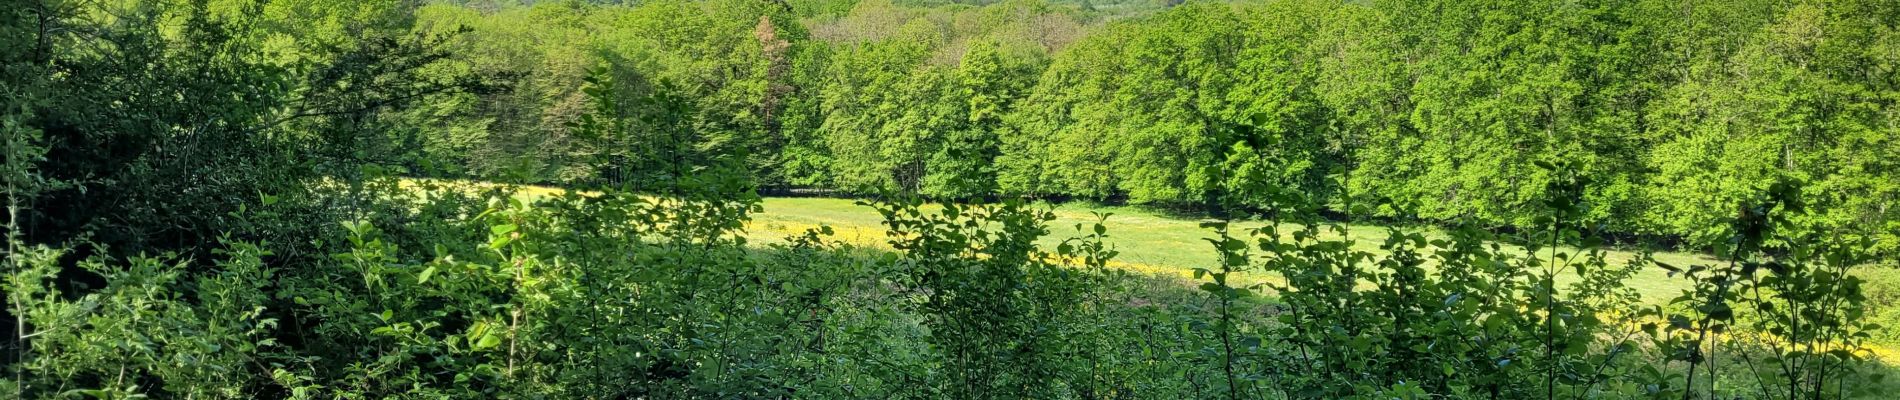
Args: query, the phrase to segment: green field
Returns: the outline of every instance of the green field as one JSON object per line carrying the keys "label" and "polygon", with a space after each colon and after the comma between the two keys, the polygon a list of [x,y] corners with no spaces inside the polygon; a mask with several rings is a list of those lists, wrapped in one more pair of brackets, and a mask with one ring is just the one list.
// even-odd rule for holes
{"label": "green field", "polygon": [[[1051,206],[1057,219],[1050,224],[1050,235],[1042,241],[1051,248],[1065,238],[1077,236],[1076,224],[1093,224],[1097,212],[1112,214],[1106,221],[1110,242],[1121,252],[1112,265],[1142,272],[1190,277],[1193,268],[1216,268],[1216,253],[1204,239],[1212,235],[1211,231],[1199,227],[1199,221],[1135,207],[1068,203]],[[783,242],[783,238],[823,225],[832,227],[838,240],[855,245],[875,247],[885,246],[885,231],[879,214],[869,207],[857,205],[854,200],[825,198],[766,198],[763,213],[754,215],[749,228],[749,240],[763,244]],[[1660,268],[1645,271],[1627,282],[1649,301],[1659,301],[1678,295],[1687,282],[1679,278],[1672,279]],[[1387,232],[1387,227],[1372,225],[1351,225],[1348,230],[1358,249],[1376,253]],[[1661,252],[1653,256],[1659,261],[1674,265],[1687,265],[1716,262],[1713,258],[1689,253]],[[1613,264],[1619,265],[1637,255],[1634,251],[1610,250],[1606,258]],[[1264,225],[1260,220],[1235,223],[1236,232]],[[1324,235],[1330,238],[1337,236],[1327,230]],[[1253,275],[1252,279],[1273,279]]]}
{"label": "green field", "polygon": [[[1085,228],[1096,222],[1096,213],[1107,213],[1108,242],[1120,252],[1109,266],[1151,274],[1191,278],[1194,268],[1218,268],[1216,254],[1206,240],[1213,232],[1200,227],[1200,221],[1136,206],[1115,206],[1073,202],[1060,204],[1041,204],[1051,208],[1056,219],[1049,224],[1050,234],[1041,241],[1049,251],[1064,239],[1079,236],[1078,224]],[[754,214],[747,226],[747,241],[761,246],[785,242],[786,238],[822,226],[830,226],[834,232],[833,239],[856,246],[870,248],[888,248],[886,230],[880,215],[870,207],[857,204],[857,200],[813,197],[768,197],[763,200],[763,212]],[[1679,295],[1689,282],[1679,277],[1673,279],[1661,267],[1641,271],[1627,283],[1650,302],[1661,302]],[[1347,227],[1357,249],[1381,255],[1380,245],[1386,237],[1389,227],[1356,223]],[[1681,252],[1657,252],[1652,255],[1656,261],[1679,266],[1717,263],[1716,259],[1707,255]],[[1621,265],[1640,254],[1634,249],[1606,249],[1606,260],[1613,265]],[[520,190],[526,199],[549,195],[559,190],[545,187],[525,187]],[[1266,221],[1237,221],[1232,226],[1236,235],[1244,235],[1247,230],[1265,225]],[[1242,273],[1236,279],[1242,283],[1270,281],[1275,277]],[[1427,237],[1443,237],[1432,228],[1424,227],[1425,233]],[[1322,238],[1337,238],[1332,230],[1322,230]],[[1575,255],[1575,248],[1561,248],[1564,253]],[[1571,275],[1565,274],[1558,277],[1562,283]]]}
{"label": "green field", "polygon": [[[1039,204],[1051,208],[1056,218],[1048,226],[1050,234],[1041,240],[1045,250],[1051,250],[1064,239],[1081,235],[1078,230],[1095,224],[1097,212],[1107,214],[1108,242],[1120,252],[1109,266],[1151,274],[1192,278],[1193,268],[1218,269],[1216,254],[1205,239],[1213,235],[1212,231],[1200,227],[1200,220],[1174,215],[1138,206],[1118,206],[1072,202],[1057,204]],[[812,197],[768,197],[763,200],[763,212],[752,215],[747,227],[747,241],[760,246],[786,242],[786,238],[823,226],[832,227],[834,240],[865,248],[889,248],[886,229],[880,216],[875,210],[852,199]],[[1679,295],[1689,282],[1679,277],[1672,278],[1662,268],[1650,268],[1639,273],[1626,283],[1650,302],[1661,302]],[[1347,227],[1357,249],[1378,254],[1390,227],[1356,223]],[[1707,265],[1720,261],[1705,254],[1663,251],[1651,255],[1656,261],[1676,266]],[[542,186],[520,186],[515,189],[519,197],[530,200],[558,193],[561,189]],[[1606,249],[1606,260],[1612,265],[1622,265],[1640,254],[1634,249]],[[1266,221],[1237,221],[1231,225],[1235,235],[1246,235],[1248,230],[1265,225]],[[1236,280],[1242,283],[1269,281],[1275,277],[1241,273]],[[1407,227],[1423,230],[1428,238],[1443,237],[1433,227]],[[1322,237],[1330,239],[1338,236],[1330,229],[1322,231]],[[1576,255],[1575,248],[1560,249],[1566,254]],[[1558,278],[1562,282],[1572,275],[1566,273]]]}

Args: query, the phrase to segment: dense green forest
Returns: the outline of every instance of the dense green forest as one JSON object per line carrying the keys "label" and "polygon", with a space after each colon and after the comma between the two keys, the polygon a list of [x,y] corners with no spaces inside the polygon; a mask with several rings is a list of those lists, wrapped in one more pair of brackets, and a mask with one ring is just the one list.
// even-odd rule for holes
{"label": "dense green forest", "polygon": [[[1890,1],[1178,0],[704,0],[700,1],[0,0],[0,198],[6,203],[0,398],[1112,399],[1453,398],[1835,399],[1891,396],[1900,294],[1900,3]],[[1119,203],[1201,218],[1209,265],[1190,265],[1192,280],[1115,268],[1117,233],[1103,223],[1056,226],[1049,202]],[[764,245],[744,234],[769,195],[850,196],[882,217],[884,242],[870,247],[839,240],[828,225]],[[1658,270],[1680,283],[1679,296],[1645,300],[1630,285],[1640,272]],[[1649,255],[1660,249],[1701,254],[1707,262],[1675,265]]]}
{"label": "dense green forest", "polygon": [[1782,177],[1801,180],[1817,218],[1874,238],[1884,250],[1897,250],[1900,144],[1895,142],[1896,6],[1887,2],[1613,1],[1592,2],[1284,1],[1253,3],[1198,2],[1162,10],[1104,11],[1092,5],[1027,1],[923,7],[866,0],[858,3],[658,2],[631,7],[557,3],[526,7],[426,7],[417,22],[431,32],[470,28],[453,43],[465,68],[489,77],[521,73],[512,92],[433,102],[416,128],[430,133],[419,144],[442,173],[491,180],[567,184],[602,180],[601,142],[577,136],[572,127],[587,110],[582,89],[589,78],[603,79],[627,97],[667,96],[687,111],[676,120],[648,121],[638,114],[660,109],[627,102],[612,112],[636,132],[661,132],[651,124],[675,123],[693,127],[693,151],[742,157],[760,186],[817,188],[864,194],[903,190],[948,199],[1015,197],[1079,198],[1202,209],[1263,209],[1263,201],[1245,187],[1262,182],[1299,191],[1336,210],[1349,196],[1385,202],[1361,215],[1437,221],[1468,220],[1495,226],[1529,225],[1553,173],[1535,164],[1562,160],[1592,183],[1585,192],[1586,221],[1612,233],[1654,235],[1699,245],[1713,241],[1706,229]]}

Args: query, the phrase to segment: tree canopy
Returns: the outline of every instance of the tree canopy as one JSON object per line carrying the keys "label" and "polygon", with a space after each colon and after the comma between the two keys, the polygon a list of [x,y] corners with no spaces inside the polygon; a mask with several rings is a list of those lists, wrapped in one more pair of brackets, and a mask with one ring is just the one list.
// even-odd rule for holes
{"label": "tree canopy", "polygon": [[1011,197],[1078,198],[1240,213],[1261,210],[1260,185],[1301,192],[1343,213],[1348,195],[1387,218],[1441,221],[1469,218],[1499,227],[1530,225],[1554,173],[1536,164],[1559,161],[1592,182],[1585,192],[1588,219],[1610,232],[1658,236],[1709,245],[1698,229],[1734,214],[1727,204],[1759,196],[1780,176],[1807,181],[1822,219],[1896,247],[1894,81],[1895,8],[1880,2],[1723,2],[1699,7],[1672,1],[1550,2],[1546,1],[1198,2],[1164,8],[1106,9],[1100,4],[1015,0],[984,4],[913,4],[875,0],[858,2],[651,2],[634,5],[558,2],[492,7],[433,5],[420,12],[420,26],[471,28],[457,40],[465,64],[490,77],[516,73],[517,92],[438,104],[425,147],[457,161],[448,176],[575,184],[598,176],[578,155],[601,151],[566,132],[584,107],[579,84],[598,66],[616,76],[616,91],[669,93],[689,107],[694,146],[706,152],[743,155],[757,184],[767,188],[815,188],[862,194],[896,191],[959,199]]}

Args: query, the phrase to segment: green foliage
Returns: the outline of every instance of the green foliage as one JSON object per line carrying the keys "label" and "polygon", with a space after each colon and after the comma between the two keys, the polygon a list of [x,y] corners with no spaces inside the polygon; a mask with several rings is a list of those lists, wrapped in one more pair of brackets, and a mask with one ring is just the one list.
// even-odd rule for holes
{"label": "green foliage", "polygon": [[[133,258],[122,266],[95,259],[81,262],[79,268],[103,276],[108,285],[78,297],[53,286],[63,252],[42,247],[20,249],[11,255],[13,270],[7,275],[8,298],[22,329],[20,340],[31,340],[31,349],[9,368],[16,370],[15,393],[23,398],[81,397],[127,398],[140,393],[165,393],[179,397],[246,398],[258,390],[266,374],[256,369],[278,343],[270,336],[278,321],[263,315],[272,273],[260,260],[270,253],[253,244],[234,243],[221,252],[226,259],[215,264],[216,273],[192,279],[185,276],[187,263],[169,258]],[[196,288],[189,292],[176,289],[185,287]]]}
{"label": "green foliage", "polygon": [[1098,224],[1093,235],[1065,242],[1059,250],[1062,258],[1081,258],[1087,269],[1075,270],[1055,262],[1058,256],[1039,249],[1035,241],[1048,233],[1046,223],[1054,218],[1050,212],[1015,203],[965,206],[945,203],[938,210],[924,211],[919,200],[900,200],[872,205],[885,217],[894,248],[903,256],[889,267],[896,284],[917,291],[917,310],[922,316],[933,350],[942,354],[941,370],[947,375],[932,383],[932,395],[959,398],[1063,398],[1066,390],[1097,391],[1095,378],[1081,358],[1092,358],[1101,350],[1089,341],[1071,341],[1095,333],[1088,324],[1101,323],[1093,308],[1086,305],[1108,276],[1102,266],[1113,255],[1099,242],[1105,233]]}
{"label": "green foliage", "polygon": [[[1208,223],[1219,239],[1209,239],[1227,257],[1220,271],[1204,271],[1213,281],[1201,287],[1223,302],[1248,297],[1263,287],[1279,294],[1281,308],[1270,322],[1232,327],[1224,310],[1216,331],[1248,345],[1237,357],[1230,346],[1228,379],[1235,396],[1257,397],[1265,390],[1298,397],[1408,397],[1436,394],[1458,397],[1627,397],[1641,394],[1627,387],[1598,387],[1614,378],[1625,383],[1640,359],[1624,354],[1642,348],[1631,338],[1634,329],[1617,321],[1632,321],[1637,295],[1621,283],[1647,262],[1643,258],[1624,266],[1608,266],[1600,249],[1574,255],[1535,243],[1568,243],[1580,237],[1573,219],[1582,210],[1570,203],[1553,203],[1549,230],[1525,238],[1526,248],[1507,250],[1496,243],[1501,239],[1477,229],[1457,229],[1448,239],[1428,240],[1419,233],[1394,228],[1381,243],[1382,255],[1353,249],[1354,239],[1341,227],[1325,227],[1307,219],[1292,228],[1277,221],[1252,233],[1253,244],[1229,234],[1224,223]],[[1236,288],[1225,280],[1231,274],[1251,269],[1285,276],[1284,282]],[[1297,211],[1303,200],[1291,193],[1270,197],[1284,215],[1311,215]],[[1556,271],[1574,270],[1583,278],[1561,290],[1555,285]],[[1335,229],[1337,239],[1322,239],[1321,229]],[[1428,263],[1437,267],[1432,273],[1423,268]]]}
{"label": "green foliage", "polygon": [[63,183],[14,200],[35,205],[16,221],[29,244],[54,244],[83,237],[121,255],[178,250],[216,241],[221,233],[236,228],[226,214],[257,193],[299,193],[322,177],[351,176],[365,163],[399,165],[410,162],[404,146],[414,137],[392,113],[422,97],[443,92],[479,91],[488,87],[472,75],[426,73],[443,64],[442,36],[409,34],[409,8],[390,3],[324,5],[280,2],[142,1],[103,3],[22,1],[8,4],[7,102],[10,128],[36,131],[45,156],[35,167],[41,180]]}
{"label": "green foliage", "polygon": [[[636,7],[563,1],[502,9],[491,14],[449,5],[428,6],[418,12],[422,31],[468,30],[455,40],[456,61],[472,71],[505,77],[516,90],[482,95],[449,94],[434,115],[419,116],[426,127],[447,132],[426,139],[461,175],[530,183],[589,184],[631,177],[605,177],[605,154],[624,156],[629,145],[689,132],[693,135],[670,146],[738,158],[748,169],[776,184],[783,178],[780,149],[786,147],[786,110],[795,94],[791,61],[803,53],[805,33],[786,10],[768,2],[744,1],[687,2],[679,1],[647,2]],[[605,115],[623,119],[621,129],[639,141],[606,143],[582,129],[584,115],[601,111],[597,96],[582,87],[593,87],[631,100]],[[760,146],[775,151],[754,152]]]}
{"label": "green foliage", "polygon": [[[1876,260],[1869,252],[1871,241],[1840,241],[1799,218],[1809,211],[1799,183],[1785,178],[1765,190],[1765,194],[1757,203],[1744,205],[1727,230],[1732,238],[1722,249],[1728,265],[1702,265],[1671,269],[1698,281],[1696,286],[1671,302],[1682,310],[1668,315],[1670,323],[1662,346],[1672,357],[1689,363],[1685,386],[1693,390],[1698,366],[1709,372],[1709,393],[1718,393],[1716,385],[1719,355],[1725,350],[1737,354],[1748,370],[1741,376],[1753,379],[1764,398],[1868,396],[1867,386],[1844,387],[1837,380],[1884,381],[1884,373],[1868,374],[1856,365],[1871,355],[1862,345],[1883,327],[1867,320],[1867,299],[1861,278],[1852,273]],[[1751,340],[1723,343],[1718,339],[1724,334],[1747,336]]]}
{"label": "green foliage", "polygon": [[[1322,223],[1272,224],[1239,237],[1218,222],[1207,224],[1222,262],[1195,275],[1211,279],[1192,292],[1175,280],[1140,277],[1109,268],[1116,253],[1102,224],[1077,224],[1075,236],[1046,251],[1037,244],[1053,214],[1017,203],[928,205],[912,198],[869,203],[885,216],[894,253],[840,246],[824,226],[769,248],[749,247],[739,232],[760,201],[742,185],[690,184],[663,198],[615,189],[528,202],[504,192],[422,181],[406,187],[373,180],[365,213],[322,238],[329,258],[283,259],[252,243],[228,240],[208,267],[175,257],[85,260],[78,266],[105,278],[103,287],[73,290],[57,286],[62,250],[14,244],[8,254],[8,302],[31,349],[7,367],[18,374],[2,383],[26,397],[545,397],[1004,398],[1507,397],[1660,397],[1776,393],[1837,398],[1868,390],[1864,343],[1882,328],[1862,322],[1865,300],[1852,270],[1866,262],[1855,245],[1809,247],[1805,241],[1738,240],[1749,261],[1687,269],[1696,288],[1670,307],[1643,307],[1625,281],[1650,259],[1610,266],[1579,219],[1589,209],[1573,200],[1545,203],[1544,229],[1509,238],[1467,228],[1441,240],[1396,228],[1382,240],[1381,255],[1355,249],[1350,234],[1321,238]],[[1801,237],[1796,219],[1760,217],[1800,208],[1782,200],[1737,220],[1737,235]],[[1267,197],[1288,219],[1313,208],[1290,191]],[[1285,279],[1243,286],[1231,279],[1242,272],[1270,272]],[[1704,389],[1701,372],[1714,371],[1717,347],[1723,352],[1720,388]],[[1545,190],[1575,194],[1588,182],[1565,178]],[[1558,271],[1573,271],[1583,279],[1557,286]],[[1785,184],[1771,193],[1797,197],[1800,188]],[[1573,177],[1564,164],[1551,164],[1554,175]],[[243,218],[272,218],[262,210]]]}
{"label": "green foliage", "polygon": [[[1889,265],[1896,245],[1893,108],[1894,6],[1873,2],[1684,5],[1638,0],[1593,3],[1501,1],[1158,3],[1159,11],[1128,3],[755,2],[535,2],[123,1],[10,0],[0,11],[0,189],[7,206],[0,398],[1052,398],[1851,398],[1890,394],[1872,345],[1891,338],[1893,282],[1869,279],[1871,266]],[[1269,218],[1262,228],[1207,221],[1214,258],[1188,281],[1120,271],[1103,214],[1064,240],[1049,239],[1055,214],[1018,196],[1112,199]],[[799,185],[875,194],[889,249],[849,247],[822,226],[767,247],[748,242],[745,230],[768,190]],[[1657,233],[1712,252],[1723,261],[1677,267],[1643,256],[1612,264],[1603,238]],[[1643,304],[1629,281],[1648,267],[1679,274],[1689,287],[1666,304]],[[1401,224],[1371,237],[1319,216],[1430,220],[1454,227],[1440,238]],[[416,175],[587,186],[539,199],[508,186]]]}
{"label": "green foliage", "polygon": [[[894,2],[652,2],[633,5],[570,1],[486,9],[439,4],[422,9],[421,32],[470,31],[455,38],[456,70],[507,77],[519,90],[485,95],[447,94],[407,118],[442,133],[419,144],[443,166],[441,175],[501,181],[583,184],[604,180],[602,154],[626,154],[631,144],[603,144],[576,128],[597,106],[581,88],[610,81],[622,98],[671,98],[672,108],[631,101],[615,112],[629,132],[687,132],[692,152],[740,160],[762,188],[828,190],[860,195],[897,191],[944,199],[996,199],[1002,196],[1093,199],[1240,215],[1268,207],[1248,186],[1267,185],[1297,189],[1336,215],[1520,228],[1534,227],[1546,184],[1557,178],[1534,162],[1561,158],[1594,183],[1581,194],[1588,209],[1579,219],[1625,238],[1652,237],[1706,251],[1721,239],[1707,229],[1784,172],[1810,182],[1814,218],[1890,251],[1900,244],[1893,159],[1900,154],[1886,120],[1894,86],[1875,66],[1893,63],[1895,23],[1878,17],[1892,8],[1865,0],[1838,4],[1731,1],[1699,7],[1642,0],[1578,3],[1514,0],[1451,2],[1431,0],[1363,3],[1294,0],[1142,6],[1020,0],[977,4]],[[1397,206],[1356,212],[1342,201],[1348,194]]]}

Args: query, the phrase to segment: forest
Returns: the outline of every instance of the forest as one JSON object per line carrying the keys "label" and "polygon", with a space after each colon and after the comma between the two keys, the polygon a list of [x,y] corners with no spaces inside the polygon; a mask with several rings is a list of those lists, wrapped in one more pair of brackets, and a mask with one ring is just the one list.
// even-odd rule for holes
{"label": "forest", "polygon": [[1881,399],[1900,387],[1900,199],[1900,1],[1867,0],[0,0],[0,295],[0,399]]}

